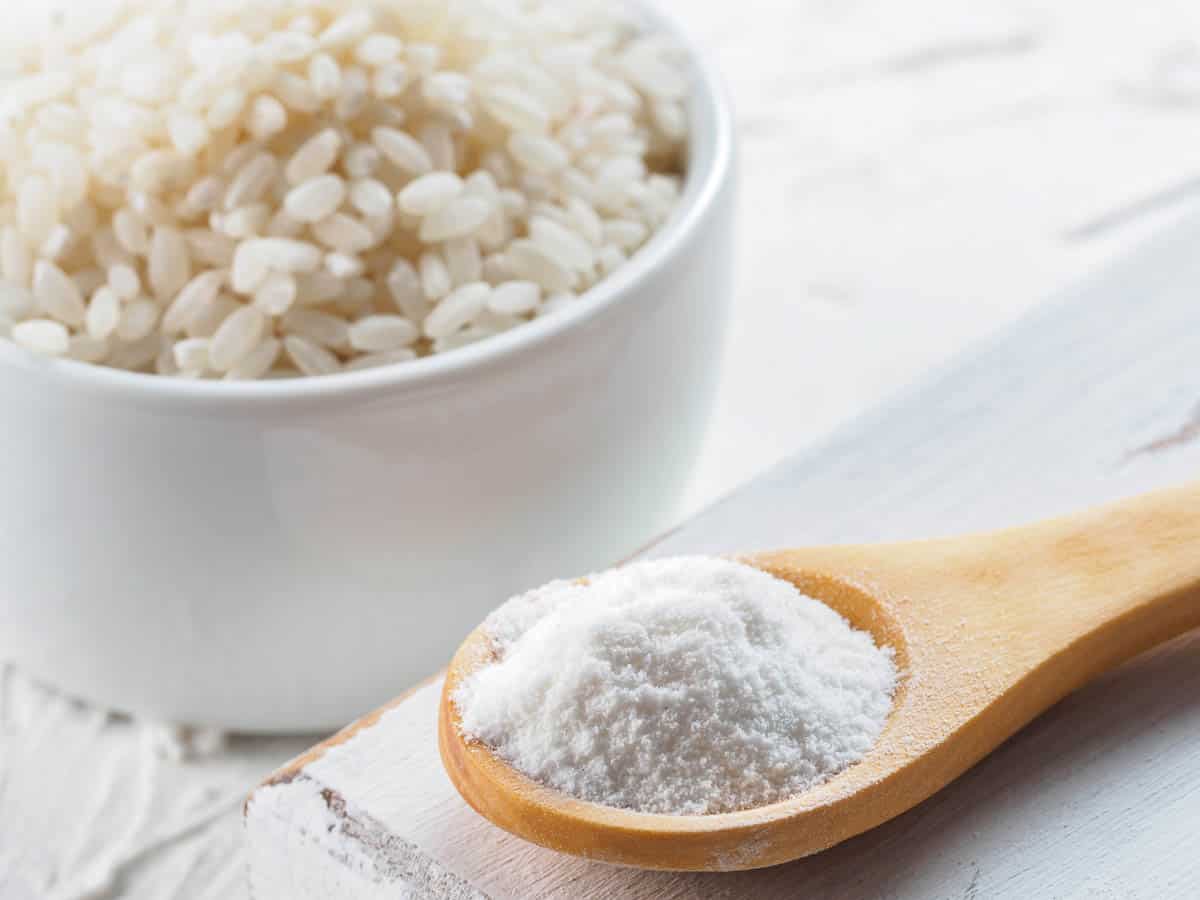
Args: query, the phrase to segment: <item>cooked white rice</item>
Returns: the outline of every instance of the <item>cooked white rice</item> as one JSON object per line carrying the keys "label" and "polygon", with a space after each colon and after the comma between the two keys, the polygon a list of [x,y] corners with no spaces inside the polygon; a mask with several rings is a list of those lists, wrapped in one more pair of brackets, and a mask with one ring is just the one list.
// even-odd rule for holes
{"label": "cooked white rice", "polygon": [[661,36],[644,32],[627,9],[606,0],[142,0],[122,4],[101,22],[65,16],[0,79],[0,335],[36,353],[179,377],[240,379],[326,373],[399,363],[473,343],[564,306],[626,261],[668,217],[678,198],[687,84],[682,54]]}

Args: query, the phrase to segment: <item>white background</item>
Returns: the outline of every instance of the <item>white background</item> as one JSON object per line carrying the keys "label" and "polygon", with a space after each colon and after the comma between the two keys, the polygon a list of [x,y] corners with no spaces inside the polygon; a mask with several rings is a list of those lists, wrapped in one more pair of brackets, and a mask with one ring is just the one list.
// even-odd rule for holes
{"label": "white background", "polygon": [[[688,503],[693,510],[813,439],[1151,232],[1200,199],[1200,5],[1193,0],[1006,2],[847,0],[670,0],[668,4],[717,55],[727,73],[738,111],[743,165],[739,291],[719,407]],[[4,668],[0,779],[0,898],[72,897],[106,849],[128,862],[121,886],[129,897],[240,897],[238,797],[260,775],[311,741],[242,742],[204,765],[178,766],[155,755],[144,729],[57,698]],[[2,3],[8,35],[21,18],[40,13],[35,0]]]}

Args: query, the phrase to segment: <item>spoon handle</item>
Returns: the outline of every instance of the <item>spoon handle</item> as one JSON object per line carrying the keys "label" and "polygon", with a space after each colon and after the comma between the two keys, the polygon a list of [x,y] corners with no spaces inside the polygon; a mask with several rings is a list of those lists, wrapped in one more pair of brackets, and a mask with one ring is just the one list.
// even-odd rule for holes
{"label": "spoon handle", "polygon": [[1060,697],[1106,670],[1153,646],[1200,625],[1200,481],[1068,515],[998,532],[872,548],[845,548],[853,556],[861,555],[861,571],[881,578],[871,591],[900,607],[909,607],[902,617],[928,651],[952,665],[948,671],[969,671],[977,662],[985,693],[998,693],[1033,674]]}
{"label": "spoon handle", "polygon": [[[858,602],[851,596],[838,605],[858,626],[868,628],[889,643],[907,646],[899,659],[920,670],[924,688],[956,692],[965,708],[981,709],[1019,684],[1035,693],[1022,706],[1030,716],[1119,662],[1200,625],[1200,481],[1070,515],[998,532],[896,544],[797,549],[751,556],[753,563],[785,575],[808,572],[837,573],[865,597],[875,598],[883,615],[875,615],[875,601]],[[902,631],[893,641],[888,628]]]}
{"label": "spoon handle", "polygon": [[[1200,626],[1200,481],[996,535],[997,548],[1025,591],[1008,594],[1004,619],[1030,636],[1030,651],[1042,655],[1069,654],[1078,684],[1167,639]],[[980,548],[989,560],[994,555],[986,545]]]}

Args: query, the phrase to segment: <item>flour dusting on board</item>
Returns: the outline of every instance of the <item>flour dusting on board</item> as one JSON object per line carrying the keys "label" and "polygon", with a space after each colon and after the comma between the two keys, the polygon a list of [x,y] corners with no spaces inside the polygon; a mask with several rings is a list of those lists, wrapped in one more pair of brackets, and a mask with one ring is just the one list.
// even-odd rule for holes
{"label": "flour dusting on board", "polygon": [[482,740],[522,772],[565,793],[594,802],[652,813],[710,814],[760,806],[806,791],[860,759],[874,744],[889,713],[897,679],[894,656],[825,605],[800,593],[793,585],[747,565],[717,558],[686,557],[640,563],[573,582],[558,581],[512,599],[489,617],[484,626],[497,650],[499,660],[476,671],[454,694],[464,734]]}

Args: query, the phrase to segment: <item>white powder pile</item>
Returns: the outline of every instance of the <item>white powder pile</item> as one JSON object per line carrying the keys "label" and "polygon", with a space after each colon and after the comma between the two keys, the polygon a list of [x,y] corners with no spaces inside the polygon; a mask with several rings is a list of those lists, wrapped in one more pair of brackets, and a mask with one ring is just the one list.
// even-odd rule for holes
{"label": "white powder pile", "polygon": [[579,582],[558,581],[509,600],[484,622],[499,657],[466,680],[455,695],[464,734],[482,741],[532,779],[587,801],[652,813],[710,814],[770,804],[809,789],[860,759],[876,741],[890,710],[898,675],[891,648],[881,648],[826,605],[800,593],[793,585],[746,565],[717,558],[689,557],[647,562],[601,573]]}

